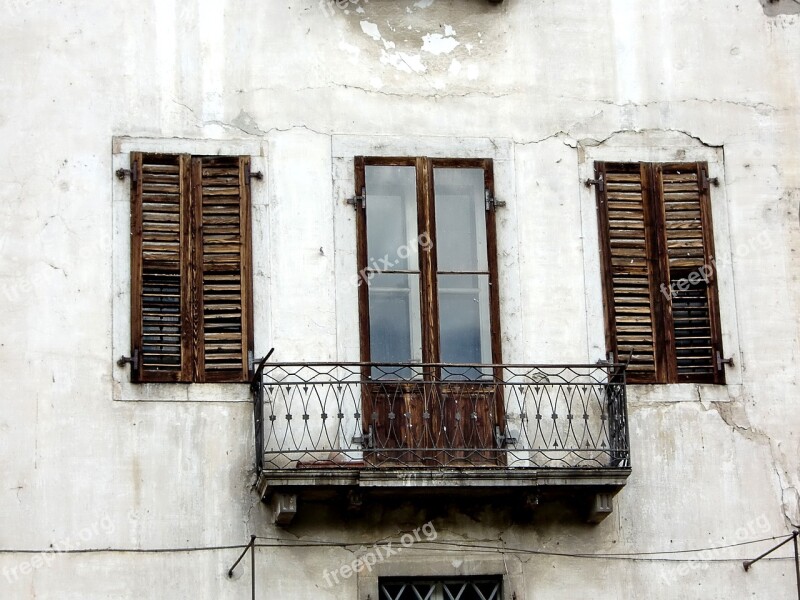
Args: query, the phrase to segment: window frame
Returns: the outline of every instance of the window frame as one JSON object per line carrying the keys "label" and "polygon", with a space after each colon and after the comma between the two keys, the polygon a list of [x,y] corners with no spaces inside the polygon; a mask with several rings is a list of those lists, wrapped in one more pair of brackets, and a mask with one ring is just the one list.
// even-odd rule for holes
{"label": "window frame", "polygon": [[[366,166],[415,166],[416,180],[417,233],[419,239],[426,234],[431,243],[428,249],[418,245],[419,266],[420,314],[423,364],[441,364],[438,282],[434,177],[434,168],[461,168],[482,169],[484,173],[484,190],[487,195],[485,211],[487,265],[489,284],[489,325],[491,364],[502,364],[502,355],[496,220],[494,199],[494,168],[492,159],[482,158],[457,158],[356,156],[354,160],[356,197],[363,200],[356,203],[356,225],[357,239],[356,258],[358,277],[358,296],[360,359],[362,363],[372,363],[370,336],[369,287],[364,274],[368,266],[366,202]],[[438,369],[431,376],[439,377]]]}
{"label": "window frame", "polygon": [[[616,361],[625,360],[619,354],[615,313],[614,288],[610,252],[610,232],[607,206],[606,165],[638,166],[641,172],[643,213],[645,227],[646,259],[652,271],[650,291],[655,369],[652,378],[629,373],[628,382],[646,384],[695,383],[726,384],[726,373],[718,359],[724,356],[721,323],[717,260],[714,247],[714,229],[712,219],[711,190],[708,162],[704,161],[684,161],[672,160],[653,162],[622,160],[596,160],[594,164],[595,201],[597,210],[606,348]],[[666,230],[666,209],[661,180],[664,169],[671,168],[693,169],[697,175],[704,258],[704,266],[713,265],[706,284],[711,348],[712,373],[708,375],[682,374],[678,373],[676,340],[672,308],[674,293],[667,295],[663,290],[673,291],[672,273],[682,269],[670,268]],[[697,269],[685,267],[686,274],[694,273]],[[684,276],[676,281],[685,281]]]}

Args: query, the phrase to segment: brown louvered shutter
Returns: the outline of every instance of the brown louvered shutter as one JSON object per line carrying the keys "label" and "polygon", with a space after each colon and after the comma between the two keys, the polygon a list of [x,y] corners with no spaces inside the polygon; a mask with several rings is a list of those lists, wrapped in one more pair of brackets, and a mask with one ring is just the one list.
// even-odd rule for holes
{"label": "brown louvered shutter", "polygon": [[617,360],[629,362],[628,379],[632,382],[652,382],[663,381],[666,374],[661,351],[662,343],[659,325],[661,305],[659,300],[658,265],[654,258],[657,254],[656,231],[652,212],[650,174],[647,165],[638,163],[596,163],[599,232],[603,269],[607,346]]}
{"label": "brown louvered shutter", "polygon": [[665,313],[665,327],[667,332],[669,353],[668,364],[670,381],[724,382],[724,371],[718,368],[717,353],[722,353],[720,330],[707,165],[703,163],[654,165],[655,189],[658,195],[664,234],[662,241],[661,267],[670,290],[671,301]]}
{"label": "brown louvered shutter", "polygon": [[133,371],[133,380],[139,382],[171,382],[188,381],[190,374],[190,354],[189,339],[186,334],[189,326],[189,307],[182,283],[185,279],[189,253],[189,241],[186,214],[188,191],[188,156],[178,155],[132,153],[131,238],[132,253],[131,272],[132,283],[131,298],[132,342],[134,352],[138,354],[138,364]]}
{"label": "brown louvered shutter", "polygon": [[197,380],[211,382],[244,382],[248,380],[249,369],[248,352],[252,350],[253,337],[251,279],[249,174],[250,162],[248,157],[197,157],[192,160],[192,184],[195,197],[193,219],[198,225],[195,240],[195,259],[192,295],[194,301]]}
{"label": "brown louvered shutter", "polygon": [[136,382],[247,382],[249,373],[249,354],[253,344],[249,173],[249,157],[193,157],[186,155],[131,153],[132,189],[131,220],[132,225],[131,302],[132,346],[138,360],[132,379]]}

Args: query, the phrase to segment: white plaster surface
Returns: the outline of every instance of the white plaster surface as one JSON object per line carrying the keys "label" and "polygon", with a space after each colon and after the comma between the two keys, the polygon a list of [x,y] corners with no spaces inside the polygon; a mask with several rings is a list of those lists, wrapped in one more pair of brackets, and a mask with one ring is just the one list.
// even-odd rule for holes
{"label": "white plaster surface", "polygon": [[[226,573],[239,551],[251,533],[286,540],[343,542],[367,546],[433,519],[441,539],[558,553],[623,553],[702,548],[782,535],[800,524],[800,421],[798,417],[800,336],[800,19],[786,0],[767,10],[761,1],[508,0],[497,6],[481,0],[366,1],[289,0],[249,3],[234,1],[2,0],[0,8],[0,537],[0,599],[236,599],[249,597],[249,561],[229,580]],[[499,198],[508,204],[498,212],[503,349],[507,362],[594,362],[604,354],[597,237],[592,193],[583,184],[594,160],[707,160],[721,187],[712,189],[715,245],[726,261],[719,274],[724,345],[735,361],[727,386],[632,386],[628,392],[634,472],[608,520],[591,528],[554,505],[525,520],[499,504],[473,510],[453,504],[372,506],[357,520],[322,503],[282,531],[255,495],[252,411],[246,386],[132,386],[114,360],[127,351],[127,186],[113,176],[133,149],[250,154],[266,178],[254,184],[256,355],[275,347],[277,360],[355,360],[358,356],[354,213],[344,200],[353,194],[354,154],[493,157]],[[737,559],[753,557],[768,546],[762,543],[702,555],[717,562],[632,561],[505,553],[506,598],[566,600],[794,598],[793,562],[763,561],[746,574]],[[376,599],[375,581],[359,576],[328,588],[322,575],[355,557],[346,549],[283,546],[258,549],[258,583],[264,598]],[[396,574],[448,563],[447,576],[500,568],[478,552],[408,550],[390,565]],[[94,552],[36,556],[64,542]]]}

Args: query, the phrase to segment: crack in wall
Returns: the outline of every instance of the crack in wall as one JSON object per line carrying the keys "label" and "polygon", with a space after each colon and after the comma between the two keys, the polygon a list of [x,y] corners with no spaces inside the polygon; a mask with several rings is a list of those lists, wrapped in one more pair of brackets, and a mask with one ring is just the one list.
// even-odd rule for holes
{"label": "crack in wall", "polygon": [[[722,421],[735,433],[755,444],[769,449],[773,468],[781,494],[781,511],[788,529],[795,529],[800,526],[800,494],[797,487],[788,482],[789,471],[777,453],[779,449],[780,443],[775,441],[767,434],[757,429],[751,424],[744,405],[739,402],[711,402],[707,403],[700,402],[703,410],[716,412]],[[787,495],[793,496],[787,499]]]}

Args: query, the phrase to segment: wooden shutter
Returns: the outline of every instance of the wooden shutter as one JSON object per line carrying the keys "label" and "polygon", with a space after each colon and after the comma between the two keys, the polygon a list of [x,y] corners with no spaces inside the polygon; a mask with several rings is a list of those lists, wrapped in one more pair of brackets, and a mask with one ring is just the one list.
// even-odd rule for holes
{"label": "wooden shutter", "polygon": [[132,172],[131,219],[132,226],[131,301],[132,343],[134,352],[138,352],[138,366],[133,371],[133,380],[139,382],[169,382],[188,381],[190,376],[189,304],[184,284],[189,253],[186,211],[189,186],[187,175],[188,156],[172,155],[131,153]]}
{"label": "wooden shutter", "polygon": [[724,374],[717,363],[717,355],[722,353],[707,164],[703,163],[674,164],[624,163],[596,163],[597,190],[606,320],[607,345],[617,360],[629,361],[628,375],[631,382],[701,382],[724,383]]}
{"label": "wooden shutter", "polygon": [[248,157],[199,157],[192,160],[192,180],[195,198],[193,216],[198,226],[195,238],[195,266],[192,292],[196,329],[196,368],[199,381],[247,382],[249,375],[248,352],[252,350],[252,317],[249,178],[250,161]]}
{"label": "wooden shutter", "polygon": [[603,269],[607,346],[617,360],[629,361],[628,378],[631,382],[661,382],[665,376],[659,327],[661,304],[658,298],[658,266],[654,258],[657,245],[650,198],[650,175],[647,165],[638,163],[596,163],[599,232]]}
{"label": "wooden shutter", "polygon": [[194,157],[178,155],[132,153],[132,287],[131,314],[133,351],[138,352],[139,363],[133,374],[134,382],[246,382],[249,374],[249,355],[253,341],[250,233],[249,157]]}
{"label": "wooden shutter", "polygon": [[725,373],[717,367],[717,352],[722,353],[720,330],[707,165],[703,163],[667,164],[654,166],[656,192],[660,200],[659,205],[664,232],[661,267],[671,291],[665,316],[669,353],[668,362],[670,381],[682,381],[723,383]]}

